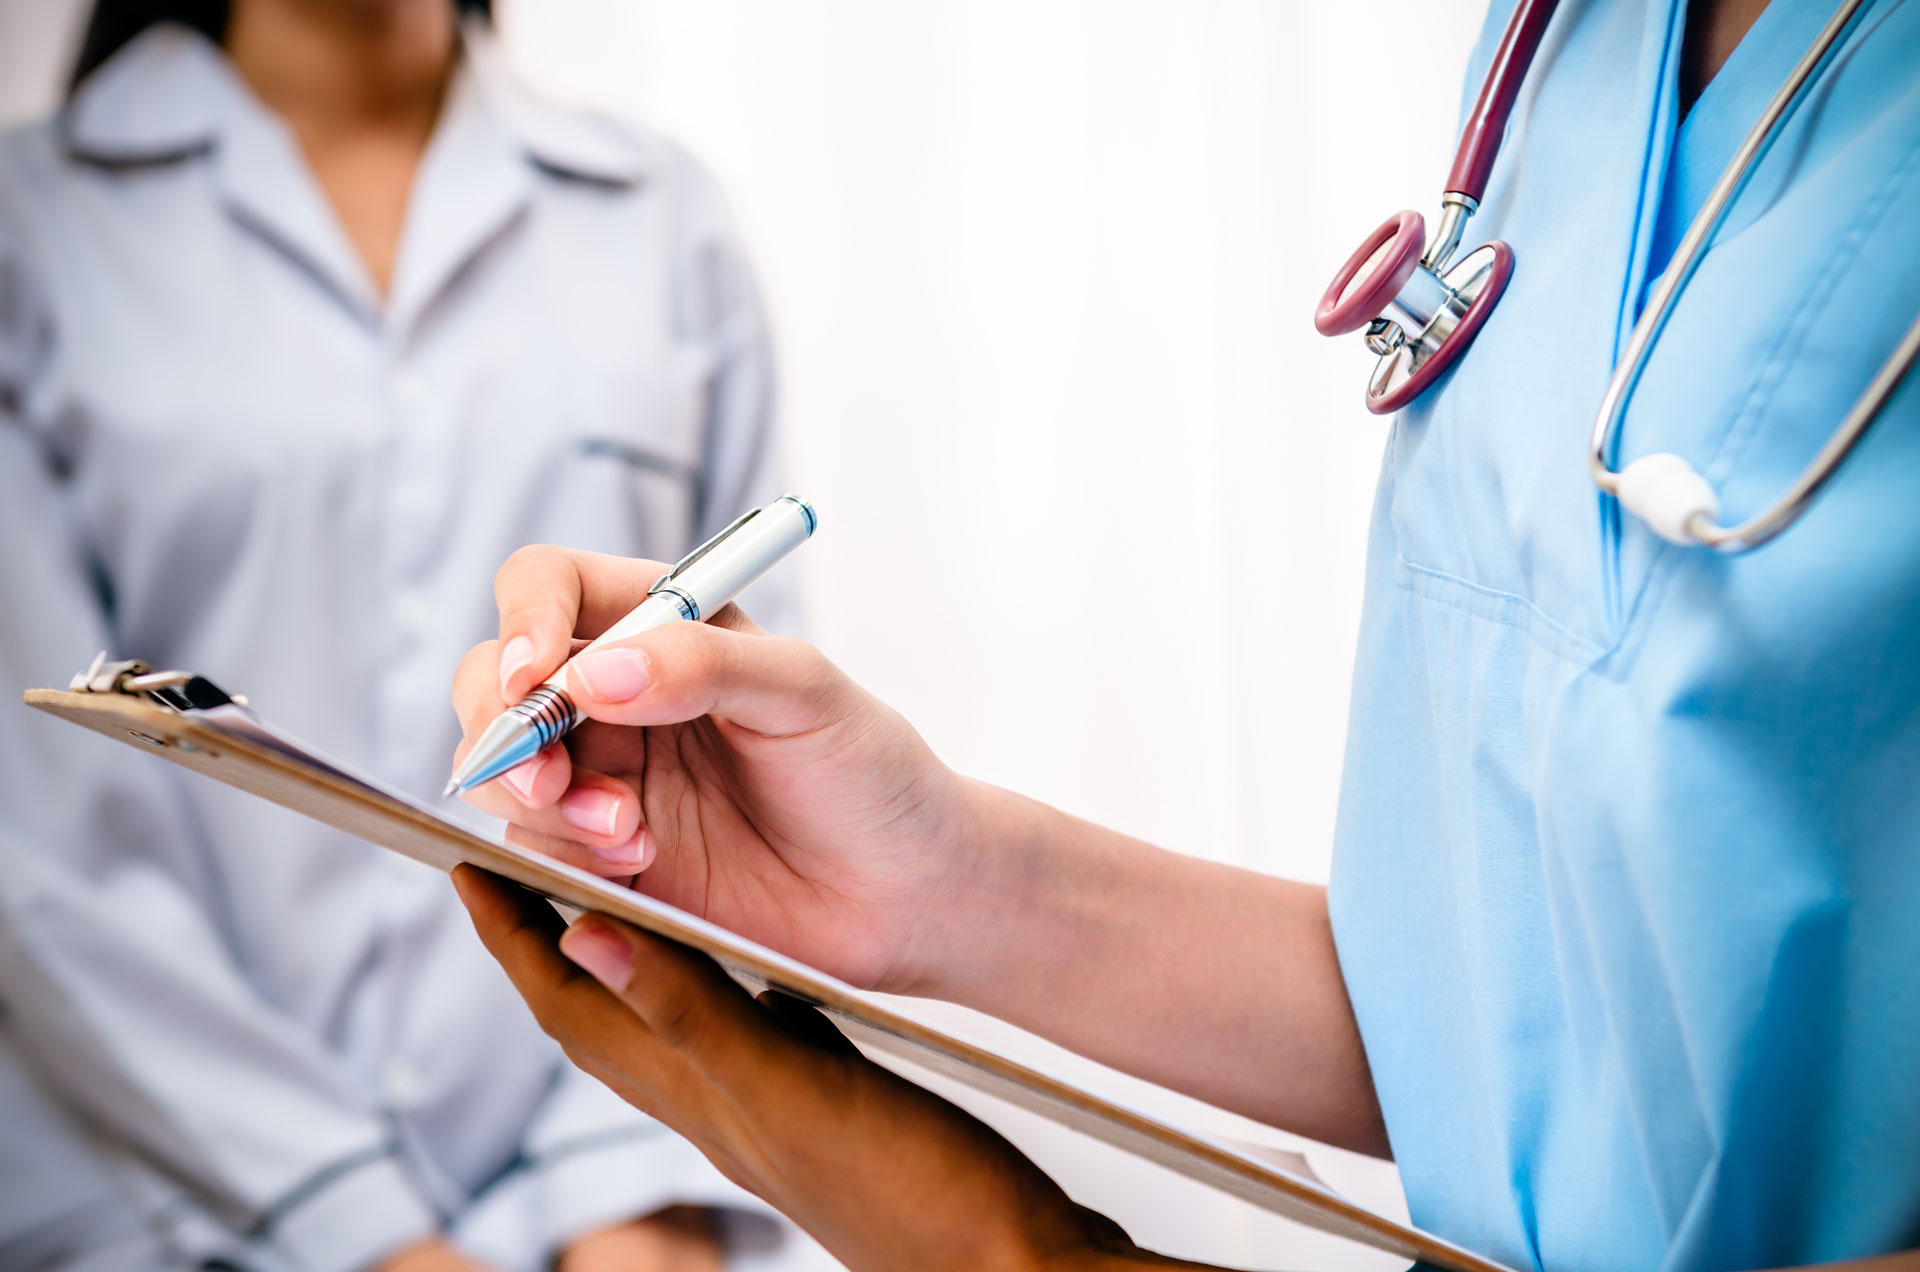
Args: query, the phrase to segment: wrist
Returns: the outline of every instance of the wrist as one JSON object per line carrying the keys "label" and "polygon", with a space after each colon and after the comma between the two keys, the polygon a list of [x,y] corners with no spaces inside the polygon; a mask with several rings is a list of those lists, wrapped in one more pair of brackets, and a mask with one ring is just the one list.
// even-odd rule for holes
{"label": "wrist", "polygon": [[1044,959],[1044,951],[1055,942],[1064,917],[1056,912],[1062,890],[1053,882],[1071,873],[1061,858],[1071,851],[1071,820],[1050,807],[988,783],[954,775],[950,839],[945,847],[946,864],[915,925],[900,992],[993,1010],[996,992]]}

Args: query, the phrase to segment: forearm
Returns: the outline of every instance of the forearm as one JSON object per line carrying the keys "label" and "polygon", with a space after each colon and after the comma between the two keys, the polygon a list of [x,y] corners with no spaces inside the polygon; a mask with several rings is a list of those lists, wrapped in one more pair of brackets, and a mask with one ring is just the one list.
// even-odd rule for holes
{"label": "forearm", "polygon": [[950,886],[944,888],[912,960],[921,973],[912,991],[963,1003],[1029,1029],[1090,1058],[1266,1123],[1342,1146],[1384,1154],[1386,1143],[1376,1099],[1334,949],[1323,889],[1173,854],[995,788],[969,782],[967,830]]}

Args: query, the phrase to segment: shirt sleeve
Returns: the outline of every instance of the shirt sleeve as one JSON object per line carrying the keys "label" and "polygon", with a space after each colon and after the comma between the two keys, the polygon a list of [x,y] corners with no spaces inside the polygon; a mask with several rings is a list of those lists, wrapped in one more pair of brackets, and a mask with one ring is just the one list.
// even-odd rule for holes
{"label": "shirt sleeve", "polygon": [[[280,1247],[292,1265],[315,1272],[350,1272],[435,1231],[439,1218],[403,1172],[380,1118],[360,1102],[321,1039],[262,1000],[238,969],[220,925],[218,877],[200,852],[167,765],[16,704],[0,720],[0,994],[20,1045],[46,1083],[81,1114],[179,1179],[233,1230]],[[14,696],[32,686],[62,685],[96,650],[113,648],[104,581],[76,527],[61,459],[34,426],[40,382],[57,351],[53,323],[4,237],[0,237],[0,598],[0,682]]]}
{"label": "shirt sleeve", "polygon": [[[696,160],[677,149],[674,154],[683,189],[679,209],[680,232],[675,267],[678,315],[686,337],[714,350],[701,447],[698,541],[703,541],[742,513],[788,493],[780,446],[775,358],[766,312],[754,273],[718,186]],[[747,591],[740,602],[755,621],[772,631],[796,635],[802,627],[793,562],[778,567]]]}
{"label": "shirt sleeve", "polygon": [[778,1217],[767,1205],[727,1179],[688,1142],[570,1064],[565,1064],[529,1125],[518,1171],[475,1202],[457,1221],[452,1235],[460,1246],[491,1265],[506,1268],[543,1266],[579,1237],[679,1204],[757,1215],[768,1229],[776,1226]]}
{"label": "shirt sleeve", "polygon": [[77,1270],[88,1267],[118,1267],[133,1272],[149,1272],[164,1266],[164,1253],[82,1127],[46,1095],[21,1062],[4,1016],[0,1016],[0,1127],[0,1182],[0,1268]]}

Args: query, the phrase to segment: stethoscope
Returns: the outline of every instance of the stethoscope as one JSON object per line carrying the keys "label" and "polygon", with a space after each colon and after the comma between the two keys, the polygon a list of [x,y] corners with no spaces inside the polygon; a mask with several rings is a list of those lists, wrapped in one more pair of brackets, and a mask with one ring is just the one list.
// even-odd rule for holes
{"label": "stethoscope", "polygon": [[[1404,211],[1378,227],[1338,271],[1316,310],[1315,326],[1325,336],[1361,331],[1378,360],[1367,385],[1366,404],[1376,414],[1395,412],[1422,394],[1471,343],[1506,287],[1515,261],[1511,247],[1495,240],[1454,261],[1467,220],[1476,212],[1517,95],[1557,1],[1518,0],[1461,137],[1443,196],[1439,232],[1428,245],[1422,216]],[[1844,0],[1775,95],[1713,188],[1636,323],[1602,400],[1588,443],[1588,468],[1595,483],[1667,541],[1737,553],[1766,543],[1795,522],[1870,428],[1920,357],[1920,315],[1820,450],[1785,493],[1756,516],[1731,527],[1719,524],[1719,500],[1712,485],[1681,455],[1655,452],[1614,470],[1611,459],[1614,437],[1655,343],[1715,232],[1865,0]]]}

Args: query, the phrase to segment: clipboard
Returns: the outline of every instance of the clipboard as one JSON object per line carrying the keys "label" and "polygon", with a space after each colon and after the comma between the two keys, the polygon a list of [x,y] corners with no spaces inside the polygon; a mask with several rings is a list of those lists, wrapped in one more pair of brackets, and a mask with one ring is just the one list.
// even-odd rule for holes
{"label": "clipboard", "polygon": [[1015,1105],[1285,1218],[1448,1272],[1511,1272],[1504,1265],[1365,1209],[1309,1177],[1287,1169],[1256,1149],[1194,1134],[880,1006],[846,983],[695,916],[571,866],[475,833],[307,748],[203,677],[182,672],[156,672],[138,662],[107,663],[103,654],[64,691],[37,689],[25,693],[24,703],[444,871],[463,861],[508,878],[565,906],[603,914],[705,953],[753,993],[773,987],[817,1007],[863,1052],[908,1062]]}

